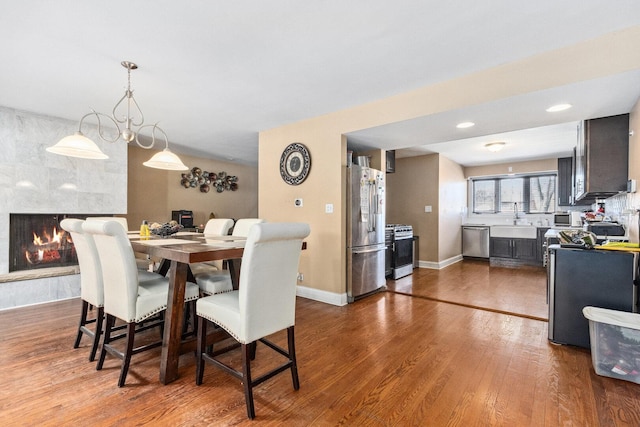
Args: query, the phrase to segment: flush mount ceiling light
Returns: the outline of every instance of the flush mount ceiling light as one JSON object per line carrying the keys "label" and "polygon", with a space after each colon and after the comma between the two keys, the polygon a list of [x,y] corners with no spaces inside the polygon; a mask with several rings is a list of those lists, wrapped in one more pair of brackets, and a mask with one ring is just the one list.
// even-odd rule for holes
{"label": "flush mount ceiling light", "polygon": [[462,129],[472,127],[476,124],[472,122],[463,122],[456,125],[457,128]]}
{"label": "flush mount ceiling light", "polygon": [[484,145],[485,148],[492,152],[497,152],[503,149],[505,145],[505,142],[493,142]]}
{"label": "flush mount ceiling light", "polygon": [[572,107],[572,105],[571,104],[563,103],[564,104],[560,104],[554,105],[546,109],[547,112],[558,112],[566,110]]}
{"label": "flush mount ceiling light", "polygon": [[[128,143],[135,141],[138,146],[145,149],[150,149],[155,145],[157,132],[161,134],[165,142],[164,150],[156,154],[148,161],[142,164],[146,166],[159,169],[172,170],[184,170],[188,169],[176,155],[169,150],[167,134],[156,124],[144,125],[144,116],[133,95],[130,82],[131,71],[139,68],[134,62],[122,61],[121,65],[127,69],[128,79],[126,92],[115,105],[110,116],[92,110],[81,118],[77,132],[60,140],[56,145],[45,149],[49,152],[66,156],[88,159],[104,159],[108,158],[93,141],[85,136],[82,132],[82,124],[86,117],[93,116],[97,119],[99,137],[104,141],[114,143],[121,138]],[[102,126],[101,117],[105,117],[114,124],[118,132],[116,136],[112,138],[105,136],[105,130]],[[149,127],[151,134],[151,142],[145,145],[139,139],[140,131]],[[119,118],[116,110],[126,107],[125,115]],[[137,117],[131,117],[132,106],[135,108]]]}

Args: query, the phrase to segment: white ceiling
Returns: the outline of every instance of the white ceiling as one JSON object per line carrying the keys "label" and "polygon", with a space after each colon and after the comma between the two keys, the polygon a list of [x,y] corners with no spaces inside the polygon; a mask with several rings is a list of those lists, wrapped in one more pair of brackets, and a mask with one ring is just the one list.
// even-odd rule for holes
{"label": "white ceiling", "polygon": [[[149,124],[157,122],[168,134],[172,150],[176,152],[257,164],[259,131],[369,102],[535,55],[628,27],[640,25],[640,3],[636,0],[542,0],[534,2],[494,0],[490,2],[425,0],[325,0],[316,2],[295,0],[193,0],[185,3],[167,0],[54,1],[23,0],[4,3],[0,17],[0,105],[78,121],[90,108],[109,114],[126,87],[126,71],[119,65],[122,60],[136,61],[140,68],[132,73],[132,88]],[[464,165],[570,153],[569,133],[578,119],[628,112],[640,94],[640,69],[620,75],[509,99],[348,134],[349,146],[398,149],[398,157],[437,151]],[[486,158],[478,148],[486,139],[463,139],[543,126],[544,138],[525,139],[518,133],[499,136],[508,143],[500,157]],[[543,109],[560,101],[573,103],[574,109],[552,116]],[[462,132],[453,126],[461,120],[473,120],[478,126]]]}

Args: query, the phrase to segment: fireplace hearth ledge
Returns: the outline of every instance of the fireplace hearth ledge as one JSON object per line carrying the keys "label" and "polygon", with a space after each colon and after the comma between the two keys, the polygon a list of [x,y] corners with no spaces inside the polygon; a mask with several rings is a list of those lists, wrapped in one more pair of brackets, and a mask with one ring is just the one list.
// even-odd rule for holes
{"label": "fireplace hearth ledge", "polygon": [[79,274],[80,270],[78,265],[74,265],[72,266],[58,267],[46,268],[31,270],[18,271],[5,274],[0,274],[0,283],[15,282],[17,281],[30,280],[51,277]]}

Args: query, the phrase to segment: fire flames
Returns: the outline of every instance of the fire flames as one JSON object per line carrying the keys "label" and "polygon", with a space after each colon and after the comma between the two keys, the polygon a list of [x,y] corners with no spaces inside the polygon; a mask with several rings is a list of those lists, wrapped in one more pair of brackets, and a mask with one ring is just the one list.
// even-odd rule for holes
{"label": "fire flames", "polygon": [[61,257],[60,251],[71,242],[69,238],[65,239],[65,231],[58,231],[56,227],[54,227],[51,233],[44,232],[42,237],[35,232],[33,232],[33,243],[28,250],[25,251],[26,260],[31,264],[35,264],[57,262]]}

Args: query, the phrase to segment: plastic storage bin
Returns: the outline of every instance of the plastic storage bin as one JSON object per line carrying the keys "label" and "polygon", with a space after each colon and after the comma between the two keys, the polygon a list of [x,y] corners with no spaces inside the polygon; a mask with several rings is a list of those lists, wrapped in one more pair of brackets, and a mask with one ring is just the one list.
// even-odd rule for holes
{"label": "plastic storage bin", "polygon": [[583,314],[589,321],[590,342],[592,361],[596,374],[603,376],[629,381],[640,384],[640,314],[624,312],[588,306],[583,308]]}

